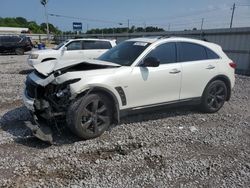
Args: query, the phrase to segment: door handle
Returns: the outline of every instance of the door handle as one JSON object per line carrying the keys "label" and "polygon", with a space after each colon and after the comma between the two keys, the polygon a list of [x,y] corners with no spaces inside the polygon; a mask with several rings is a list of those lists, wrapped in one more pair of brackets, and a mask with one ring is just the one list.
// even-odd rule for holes
{"label": "door handle", "polygon": [[212,65],[208,65],[206,69],[209,69],[210,70],[215,68],[216,67]]}
{"label": "door handle", "polygon": [[181,71],[177,69],[173,69],[168,73],[172,74],[176,74],[181,72]]}

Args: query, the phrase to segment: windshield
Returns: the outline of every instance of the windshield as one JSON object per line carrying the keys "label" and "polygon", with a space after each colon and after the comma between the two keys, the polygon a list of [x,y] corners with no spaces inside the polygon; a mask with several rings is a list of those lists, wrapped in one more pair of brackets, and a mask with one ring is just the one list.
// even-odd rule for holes
{"label": "windshield", "polygon": [[130,41],[126,41],[119,44],[115,47],[111,49],[102,55],[98,58],[99,60],[106,61],[118,64],[122,66],[130,66],[136,59],[150,44],[151,43],[143,42]]}
{"label": "windshield", "polygon": [[54,48],[52,49],[57,50],[58,50],[65,44],[70,40],[67,40],[63,42],[58,45]]}

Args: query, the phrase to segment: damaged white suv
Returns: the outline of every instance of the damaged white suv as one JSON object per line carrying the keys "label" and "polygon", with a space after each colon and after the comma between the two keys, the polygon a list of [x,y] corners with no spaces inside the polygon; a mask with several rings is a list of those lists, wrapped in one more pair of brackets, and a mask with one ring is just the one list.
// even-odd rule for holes
{"label": "damaged white suv", "polygon": [[169,38],[143,38],[131,39],[121,43],[104,54],[96,60],[72,61],[61,62],[53,61],[44,62],[43,64],[34,65],[35,71],[27,76],[26,87],[23,98],[24,102],[28,109],[33,113],[35,121],[28,125],[40,139],[51,141],[46,135],[49,131],[43,127],[54,123],[61,119],[66,120],[68,127],[76,134],[84,139],[90,139],[101,135],[110,125],[119,123],[120,117],[132,112],[140,112],[146,109],[160,107],[165,105],[182,104],[193,104],[200,105],[201,110],[210,113],[218,111],[223,105],[225,101],[230,100],[231,90],[235,83],[234,71],[236,64],[229,59],[218,45],[203,41],[192,39],[171,37]]}

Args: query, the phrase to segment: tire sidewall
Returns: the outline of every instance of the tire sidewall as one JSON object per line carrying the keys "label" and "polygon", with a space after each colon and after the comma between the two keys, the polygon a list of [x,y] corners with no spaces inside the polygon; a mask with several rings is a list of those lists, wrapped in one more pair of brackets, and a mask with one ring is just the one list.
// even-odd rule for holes
{"label": "tire sidewall", "polygon": [[[204,112],[213,113],[219,111],[223,106],[226,100],[227,94],[227,88],[224,82],[220,80],[215,80],[208,84],[204,91],[204,92],[202,96],[201,110]],[[219,85],[223,87],[225,92],[225,96],[223,101],[219,108],[215,109],[210,108],[207,103],[207,99],[210,91],[212,87],[216,86],[214,85]]]}
{"label": "tire sidewall", "polygon": [[[112,121],[112,108],[111,104],[109,100],[105,95],[99,94],[90,94],[88,95],[83,97],[77,101],[73,104],[71,104],[75,107],[68,109],[71,110],[70,116],[72,117],[67,117],[68,126],[75,134],[84,139],[90,139],[95,138],[99,136],[108,129]],[[81,125],[82,118],[84,114],[84,108],[88,105],[90,101],[95,100],[93,99],[97,99],[103,102],[103,103],[106,107],[108,110],[108,116],[110,117],[109,122],[105,124],[101,131],[100,131],[96,134],[89,134],[89,132],[84,129]]]}

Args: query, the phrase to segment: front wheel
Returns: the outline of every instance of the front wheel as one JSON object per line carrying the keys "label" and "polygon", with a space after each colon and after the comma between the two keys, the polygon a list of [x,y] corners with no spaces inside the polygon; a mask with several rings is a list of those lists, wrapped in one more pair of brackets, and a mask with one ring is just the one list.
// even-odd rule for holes
{"label": "front wheel", "polygon": [[107,130],[111,123],[112,118],[112,106],[110,101],[109,98],[102,94],[97,94],[93,93],[95,94],[90,94],[74,102],[70,107],[67,114],[67,124],[72,131],[73,132],[80,137],[84,139],[90,139],[95,138],[99,136],[105,131]]}
{"label": "front wheel", "polygon": [[205,88],[202,98],[201,109],[201,110],[205,112],[212,113],[217,112],[224,104],[226,100],[227,94],[227,88],[224,82],[220,80],[216,80],[212,82]]}

